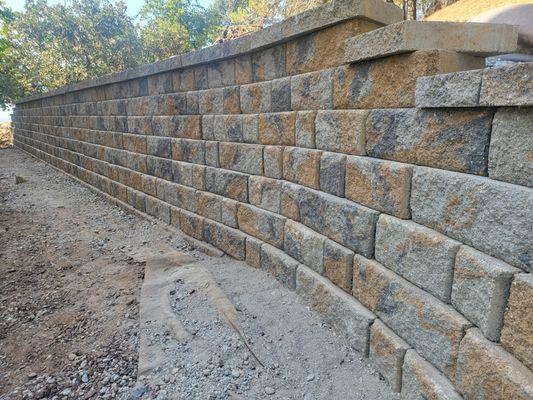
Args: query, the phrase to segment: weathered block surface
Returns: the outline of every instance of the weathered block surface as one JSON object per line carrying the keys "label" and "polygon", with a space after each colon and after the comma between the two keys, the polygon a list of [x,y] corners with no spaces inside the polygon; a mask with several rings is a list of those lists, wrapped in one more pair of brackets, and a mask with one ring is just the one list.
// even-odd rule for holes
{"label": "weathered block surface", "polygon": [[416,93],[416,107],[473,107],[478,106],[483,70],[474,70],[472,71],[465,71],[417,78]]}
{"label": "weathered block surface", "polygon": [[239,201],[244,202],[248,201],[248,176],[237,172],[208,167],[206,168],[206,189],[210,192]]}
{"label": "weathered block surface", "polygon": [[346,41],[345,62],[355,62],[383,57],[389,55],[427,49],[444,49],[479,55],[494,54],[512,52],[517,49],[518,32],[516,27],[506,25],[426,21],[404,21],[381,28],[375,31],[357,36]]}
{"label": "weathered block surface", "polygon": [[416,400],[428,399],[441,400],[460,400],[462,399],[448,379],[447,379],[429,363],[421,357],[413,350],[407,350],[403,365],[403,369],[401,395],[401,399]]}
{"label": "weathered block surface", "polygon": [[376,230],[376,241],[375,256],[377,261],[444,302],[450,301],[455,259],[460,243],[430,229],[410,221],[401,220],[381,213]]}
{"label": "weathered block surface", "polygon": [[333,101],[332,96],[333,92],[332,87],[332,70],[324,70],[324,71],[308,73],[308,74],[297,75],[291,78],[291,106],[293,110],[306,110],[331,109],[333,105]]}
{"label": "weathered block surface", "polygon": [[414,221],[433,228],[453,238],[527,271],[533,271],[533,250],[531,246],[533,235],[531,228],[533,224],[533,192],[523,187],[495,181],[485,178],[477,177],[429,168],[415,168],[412,184],[411,197],[412,217]]}
{"label": "weathered block surface", "polygon": [[410,218],[409,202],[412,170],[412,166],[400,163],[384,161],[367,157],[358,157],[355,156],[347,158],[346,167],[346,198],[363,205],[401,218]]}
{"label": "weathered block surface", "polygon": [[284,249],[286,253],[301,263],[307,266],[319,274],[323,274],[324,268],[323,258],[324,250],[324,242],[325,238],[312,230],[297,222],[289,220],[285,223],[284,232]]}
{"label": "weathered block surface", "polygon": [[299,265],[296,276],[296,291],[300,295],[309,303],[310,307],[323,315],[325,319],[339,330],[344,335],[351,346],[365,355],[368,355],[369,333],[370,325],[375,318],[373,314],[352,297],[336,287],[330,282],[305,266]]}
{"label": "weathered block surface", "polygon": [[283,179],[315,189],[319,189],[320,183],[320,165],[321,151],[307,149],[303,149],[296,147],[285,147],[283,154]]}
{"label": "weathered block surface", "polygon": [[246,252],[245,245],[246,238],[243,233],[235,229],[230,228],[222,224],[206,219],[205,218],[203,226],[203,240],[211,244],[238,260],[244,260]]}
{"label": "weathered block surface", "polygon": [[279,248],[283,248],[283,243],[285,218],[276,214],[263,210],[254,206],[243,204],[239,204],[237,212],[238,225],[240,230],[263,241],[271,244]]}
{"label": "weathered block surface", "polygon": [[324,274],[329,280],[342,289],[351,294],[352,286],[353,262],[354,252],[342,246],[331,240],[326,239],[324,242],[323,260],[324,268]]}
{"label": "weathered block surface", "polygon": [[457,111],[443,110],[398,109],[394,110],[375,110],[371,111],[366,124],[366,149],[369,156],[463,172],[472,174],[485,175],[487,168],[488,148],[491,129],[492,112],[480,110]]}
{"label": "weathered block surface", "polygon": [[346,156],[342,154],[326,152],[323,152],[320,160],[320,190],[327,193],[344,198],[345,190],[346,164]]}
{"label": "weathered block surface", "polygon": [[533,398],[533,372],[527,368],[499,346],[485,339],[478,329],[473,328],[468,331],[461,343],[459,354],[455,383],[460,392],[467,398],[484,399],[511,399],[524,400]]}
{"label": "weathered block surface", "polygon": [[234,143],[226,143],[222,142],[219,146],[219,160],[221,168],[228,169],[255,175],[263,175],[263,147],[258,145]]}
{"label": "weathered block surface", "polygon": [[533,370],[533,317],[533,306],[531,301],[533,294],[533,274],[520,274],[515,276],[514,280],[512,284],[503,326],[501,340],[503,347],[513,354],[530,369]]}
{"label": "weathered block surface", "polygon": [[449,378],[454,376],[459,345],[465,331],[471,324],[451,307],[443,303],[376,262],[357,255],[354,257],[353,296],[373,312],[389,327]]}
{"label": "weathered block surface", "polygon": [[365,154],[365,123],[368,113],[365,111],[340,111],[319,111],[316,116],[316,147],[322,150],[326,150],[348,154],[361,155]]}
{"label": "weathered block surface", "polygon": [[399,337],[382,322],[379,320],[375,320],[370,329],[370,333],[369,356],[370,360],[376,369],[384,378],[393,391],[400,392],[402,385],[402,366],[405,354],[410,347],[404,340]]}
{"label": "weathered block surface", "polygon": [[260,256],[260,268],[265,270],[272,274],[283,284],[292,289],[296,289],[296,273],[299,263],[282,251],[268,244],[265,243],[261,245]]}
{"label": "weathered block surface", "polygon": [[456,257],[451,301],[453,306],[479,328],[487,338],[493,341],[498,341],[500,337],[500,330],[502,325],[504,313],[512,278],[520,270],[512,267],[505,263],[467,246],[461,246]]}
{"label": "weathered block surface", "polygon": [[529,106],[533,105],[533,82],[531,78],[533,71],[533,63],[518,63],[509,67],[486,69],[483,72],[482,84],[480,94],[480,105],[497,106],[520,105]]}
{"label": "weathered block surface", "polygon": [[526,186],[533,188],[533,111],[527,108],[521,109],[516,109],[504,108],[497,111],[493,120],[492,131],[490,142],[488,173],[490,178]]}
{"label": "weathered block surface", "polygon": [[249,200],[251,204],[275,213],[281,214],[281,193],[282,181],[279,180],[256,176],[250,176],[249,181]]}

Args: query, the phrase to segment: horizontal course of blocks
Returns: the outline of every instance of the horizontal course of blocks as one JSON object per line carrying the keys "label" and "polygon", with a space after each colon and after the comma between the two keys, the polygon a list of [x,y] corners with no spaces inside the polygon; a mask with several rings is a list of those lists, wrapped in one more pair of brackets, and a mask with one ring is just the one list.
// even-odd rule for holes
{"label": "horizontal course of blocks", "polygon": [[[15,145],[128,205],[176,227],[191,237],[206,241],[232,257],[269,272],[295,291],[375,366],[394,391],[406,398],[499,398],[527,398],[533,396],[531,303],[533,262],[533,191],[531,181],[531,109],[497,102],[515,89],[509,84],[505,90],[494,85],[488,76],[504,72],[454,72],[480,67],[481,58],[444,49],[417,50],[344,65],[344,41],[393,21],[353,16],[319,28],[308,17],[298,17],[315,31],[287,41],[271,38],[273,44],[206,63],[37,99],[18,104],[14,113]],[[476,85],[486,86],[479,98],[465,92]],[[343,9],[348,0],[337,1],[323,7]],[[511,67],[522,78],[530,69]],[[472,82],[462,92],[457,82]],[[519,106],[528,101],[522,94]]]}

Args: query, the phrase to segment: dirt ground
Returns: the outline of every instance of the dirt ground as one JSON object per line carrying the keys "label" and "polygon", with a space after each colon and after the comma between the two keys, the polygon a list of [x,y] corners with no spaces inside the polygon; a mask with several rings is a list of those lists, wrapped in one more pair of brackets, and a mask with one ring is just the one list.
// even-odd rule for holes
{"label": "dirt ground", "polygon": [[191,248],[182,237],[164,226],[127,213],[58,171],[16,149],[0,149],[0,399],[86,399],[90,398],[143,399],[303,399],[307,400],[396,399],[369,364],[297,297],[268,274],[225,257],[209,257]]}

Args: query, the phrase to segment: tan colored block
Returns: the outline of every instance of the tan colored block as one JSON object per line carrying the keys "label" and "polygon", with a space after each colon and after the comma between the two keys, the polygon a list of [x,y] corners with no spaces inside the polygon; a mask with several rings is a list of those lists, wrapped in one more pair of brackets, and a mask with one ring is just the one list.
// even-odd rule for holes
{"label": "tan colored block", "polygon": [[290,112],[281,112],[283,113],[260,114],[259,117],[259,141],[261,144],[272,145],[288,145],[290,146],[295,144],[295,121],[296,113]]}
{"label": "tan colored block", "polygon": [[188,211],[180,210],[179,215],[179,226],[182,231],[186,234],[201,241],[203,234],[203,225],[205,218],[189,212]]}
{"label": "tan colored block", "polygon": [[285,147],[283,155],[283,179],[319,190],[320,182],[320,160],[322,152],[317,150],[311,150],[294,147]]}
{"label": "tan colored block", "polygon": [[284,146],[264,146],[263,154],[264,162],[264,175],[271,178],[281,179],[283,172],[283,156]]}
{"label": "tan colored block", "polygon": [[223,168],[256,175],[263,175],[263,146],[251,144],[229,143],[221,142],[219,145],[220,166]]}
{"label": "tan colored block", "polygon": [[327,239],[324,243],[324,254],[323,258],[324,268],[324,275],[336,285],[347,292],[351,294],[352,288],[353,260],[354,252],[338,244],[331,240]]}
{"label": "tan colored block", "polygon": [[239,204],[237,212],[238,224],[240,230],[261,240],[280,248],[283,248],[283,239],[285,218],[276,214],[266,211],[256,207],[244,204]]}
{"label": "tan colored block", "polygon": [[335,111],[318,111],[315,124],[316,138],[316,145],[317,149],[343,153],[348,154],[361,155],[365,155],[365,124],[368,113],[366,111],[344,110],[339,110]]}

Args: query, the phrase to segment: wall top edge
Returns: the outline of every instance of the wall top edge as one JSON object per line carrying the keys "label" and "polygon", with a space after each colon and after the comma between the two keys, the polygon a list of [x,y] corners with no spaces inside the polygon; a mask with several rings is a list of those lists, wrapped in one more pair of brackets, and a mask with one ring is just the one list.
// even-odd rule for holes
{"label": "wall top edge", "polygon": [[403,20],[403,13],[400,8],[383,0],[334,0],[324,5],[301,13],[256,32],[243,36],[234,40],[218,44],[192,52],[174,56],[164,60],[131,68],[126,70],[102,76],[58,88],[46,93],[24,98],[14,103],[19,104],[90,88],[129,80],[169,71],[198,65],[221,60],[245,54],[282,43],[306,34],[323,29],[347,20],[358,19],[372,21],[386,25],[392,24]]}

